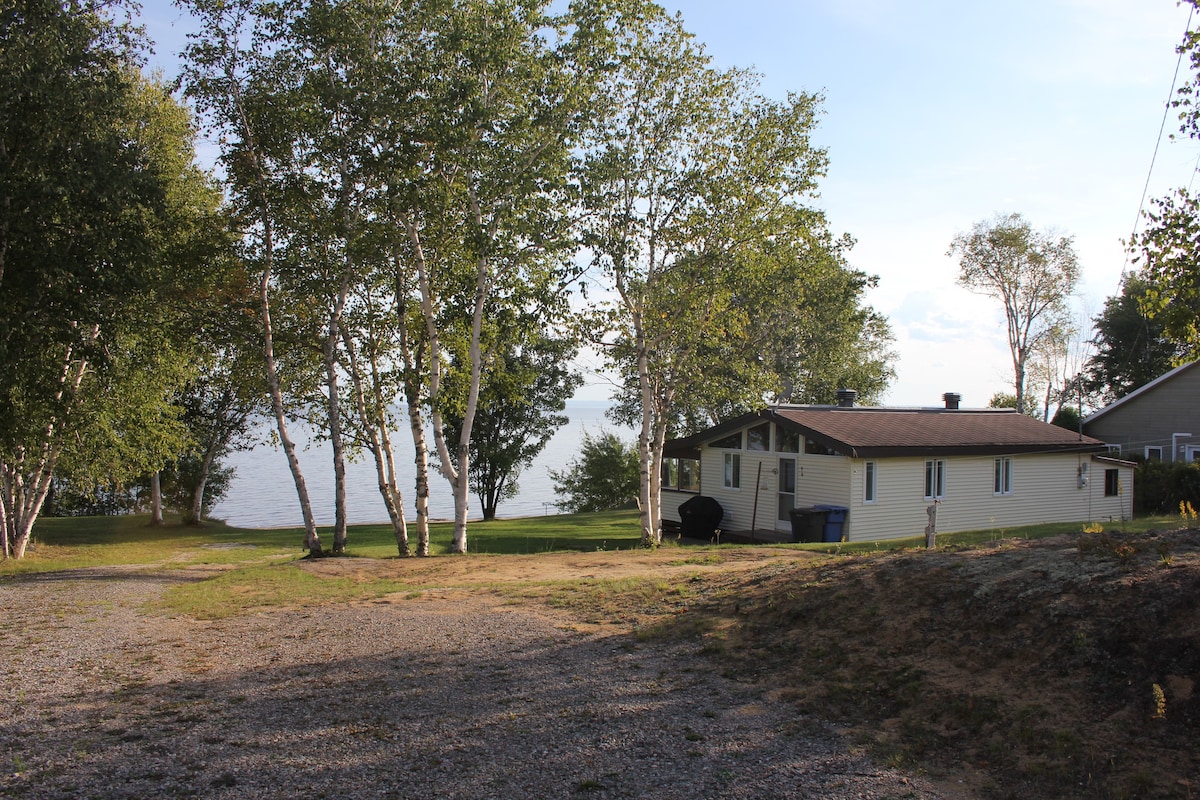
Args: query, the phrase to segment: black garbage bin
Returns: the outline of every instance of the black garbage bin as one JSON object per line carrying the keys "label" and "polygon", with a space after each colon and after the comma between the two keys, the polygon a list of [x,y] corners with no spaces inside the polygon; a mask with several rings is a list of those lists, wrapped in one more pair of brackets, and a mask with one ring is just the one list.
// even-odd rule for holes
{"label": "black garbage bin", "polygon": [[829,542],[840,542],[845,540],[845,533],[844,526],[849,511],[847,507],[828,505],[819,505],[814,507],[826,513],[823,528],[823,537],[820,541]]}
{"label": "black garbage bin", "polygon": [[792,508],[789,513],[791,522],[792,538],[792,543],[809,543],[822,541],[823,528],[825,524],[826,512],[820,509],[812,507]]}
{"label": "black garbage bin", "polygon": [[724,515],[723,507],[717,500],[711,497],[700,495],[696,495],[683,503],[678,507],[680,518],[680,532],[682,536],[695,539],[711,540],[719,527]]}

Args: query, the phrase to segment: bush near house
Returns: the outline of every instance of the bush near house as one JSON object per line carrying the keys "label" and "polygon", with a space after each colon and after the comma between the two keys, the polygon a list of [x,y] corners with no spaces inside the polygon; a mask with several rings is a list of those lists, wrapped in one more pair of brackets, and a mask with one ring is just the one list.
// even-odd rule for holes
{"label": "bush near house", "polygon": [[1134,514],[1171,514],[1177,511],[1181,503],[1189,503],[1194,507],[1200,507],[1200,462],[1176,463],[1157,461],[1141,461],[1135,474],[1134,487]]}

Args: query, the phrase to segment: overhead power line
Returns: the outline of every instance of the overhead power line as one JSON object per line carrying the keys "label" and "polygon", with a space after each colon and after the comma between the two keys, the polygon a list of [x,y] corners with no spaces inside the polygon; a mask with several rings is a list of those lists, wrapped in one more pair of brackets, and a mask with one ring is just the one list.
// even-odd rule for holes
{"label": "overhead power line", "polygon": [[[1130,243],[1134,240],[1143,211],[1150,183],[1166,123],[1175,91],[1184,52],[1182,46],[1178,53],[1177,61],[1167,98],[1164,104],[1164,109],[1159,132],[1157,137],[1139,205],[1131,232]],[[1196,6],[1190,6],[1188,18],[1182,42],[1186,43]],[[1124,281],[1129,258],[1127,250],[1122,270],[1122,281]]]}

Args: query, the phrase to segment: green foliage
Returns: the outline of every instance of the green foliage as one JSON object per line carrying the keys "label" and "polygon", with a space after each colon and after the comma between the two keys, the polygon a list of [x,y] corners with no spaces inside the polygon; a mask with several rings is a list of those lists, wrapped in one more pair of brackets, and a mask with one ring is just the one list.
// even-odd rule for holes
{"label": "green foliage", "polygon": [[[995,392],[988,402],[988,408],[1007,409],[1017,409],[1018,405],[1016,398],[1013,394],[1006,392]],[[1029,416],[1036,418],[1040,416],[1036,398],[1028,394],[1023,405],[1023,413]]]}
{"label": "green foliage", "polygon": [[77,485],[127,484],[140,473],[152,471],[187,445],[187,433],[169,399],[189,374],[195,357],[194,320],[181,311],[205,284],[216,233],[220,195],[194,163],[194,132],[188,110],[172,98],[168,87],[140,75],[137,32],[121,22],[122,4],[19,1],[0,9],[0,120],[0,257],[0,355],[0,449],[6,541],[20,553],[52,475],[67,476]]}
{"label": "green foliage", "polygon": [[1064,404],[1060,406],[1051,421],[1051,424],[1072,431],[1081,431],[1081,419],[1078,408]]}
{"label": "green foliage", "polygon": [[[1200,271],[1197,267],[1198,243],[1200,239],[1200,200],[1187,189],[1181,188],[1170,195],[1153,201],[1151,208],[1143,212],[1145,223],[1143,231],[1130,239],[1129,248],[1134,263],[1142,265],[1138,278],[1146,285],[1140,304],[1148,316],[1162,327],[1164,334],[1187,351],[1187,358],[1195,357],[1200,350]],[[1189,30],[1178,52],[1188,57],[1193,73],[1192,78],[1178,89],[1174,104],[1179,110],[1180,132],[1190,138],[1200,140],[1200,31]],[[1196,0],[1187,0],[1195,7]]]}
{"label": "green foliage", "polygon": [[637,496],[639,484],[639,459],[636,447],[628,444],[611,432],[603,432],[595,437],[585,432],[579,456],[570,462],[565,470],[550,472],[561,507],[572,513],[584,513],[610,510],[627,506]]}
{"label": "green foliage", "polygon": [[1092,343],[1096,349],[1085,365],[1083,379],[1084,391],[1096,406],[1101,406],[1111,403],[1153,380],[1189,358],[1189,350],[1183,342],[1168,336],[1163,315],[1149,315],[1148,293],[1150,288],[1144,279],[1136,273],[1131,273],[1123,280],[1120,294],[1106,300],[1103,312],[1095,318]]}
{"label": "green foliage", "polygon": [[1190,503],[1194,506],[1200,506],[1200,462],[1169,462],[1154,460],[1140,461],[1135,474],[1134,485],[1134,513],[1151,514],[1169,514],[1177,511],[1181,503]]}
{"label": "green foliage", "polygon": [[[162,490],[165,506],[179,512],[185,524],[200,524],[210,510],[228,494],[235,472],[234,467],[224,467],[217,459],[206,465],[204,459],[195,455],[185,455],[170,463],[161,475]],[[195,502],[200,492],[199,505]]]}
{"label": "green foliage", "polygon": [[[493,356],[483,380],[470,441],[471,466],[470,485],[480,501],[485,521],[494,519],[500,501],[517,495],[517,477],[546,446],[557,430],[569,421],[562,413],[568,400],[583,379],[569,367],[576,349],[571,341],[551,338],[540,330],[509,331],[502,350]],[[461,432],[462,416],[448,412],[446,419],[449,437],[456,441]]]}

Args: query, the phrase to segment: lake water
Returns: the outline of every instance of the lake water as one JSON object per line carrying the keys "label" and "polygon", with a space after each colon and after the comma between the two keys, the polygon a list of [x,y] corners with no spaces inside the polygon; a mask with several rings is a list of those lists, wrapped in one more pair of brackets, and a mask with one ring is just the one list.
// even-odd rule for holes
{"label": "lake water", "polygon": [[[238,527],[270,527],[299,526],[303,524],[294,484],[283,450],[264,444],[252,450],[233,454],[222,463],[237,469],[227,496],[212,510],[210,515]],[[565,410],[570,422],[559,429],[543,451],[518,478],[518,496],[500,502],[497,513],[501,517],[519,517],[556,513],[556,495],[548,470],[563,470],[578,453],[585,432],[594,436],[608,430],[630,442],[635,438],[633,430],[615,425],[604,416],[611,404],[600,401],[569,401]],[[303,429],[296,425],[288,430],[297,441],[298,454],[318,526],[334,524],[332,448],[325,442],[306,442]],[[389,519],[378,489],[373,457],[366,454],[347,464],[347,510],[349,523],[386,523]],[[403,494],[407,519],[414,517],[412,502],[415,476],[410,435],[406,426],[393,434],[396,450],[399,487]],[[429,506],[432,518],[453,518],[453,501],[450,486],[440,474],[431,469]],[[477,498],[471,494],[470,518],[477,519],[483,515]]]}

